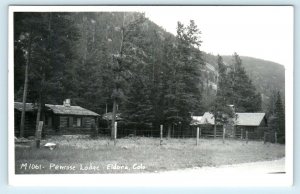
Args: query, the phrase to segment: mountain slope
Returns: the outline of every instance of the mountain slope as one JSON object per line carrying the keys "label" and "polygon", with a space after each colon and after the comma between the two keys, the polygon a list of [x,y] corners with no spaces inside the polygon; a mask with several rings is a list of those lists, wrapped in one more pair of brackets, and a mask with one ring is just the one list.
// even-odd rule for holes
{"label": "mountain slope", "polygon": [[[284,66],[280,64],[273,62],[251,57],[244,56],[240,56],[242,60],[242,63],[247,73],[255,86],[257,90],[262,96],[262,105],[263,111],[266,111],[271,96],[274,91],[280,91],[280,92],[284,100],[285,82],[285,73]],[[217,81],[217,73],[218,69],[217,64],[217,56],[210,54],[204,52],[203,50],[202,55],[206,64],[203,70],[204,75],[202,77],[203,86],[208,88],[204,90],[203,96],[204,100],[209,104],[213,101],[216,89]],[[173,35],[167,32],[157,25],[151,21],[148,21],[149,27],[153,30],[159,32],[160,35],[165,37],[167,36],[175,38]],[[226,65],[232,64],[232,56],[222,56]]]}
{"label": "mountain slope", "polygon": [[[268,104],[273,91],[280,91],[284,99],[285,83],[285,70],[283,65],[273,62],[246,56],[241,56],[243,66],[244,66],[246,71],[256,88],[258,92],[262,93],[263,106],[263,110],[267,110],[267,104]],[[204,58],[206,62],[212,65],[217,69],[217,56],[211,55],[212,54],[203,53]],[[228,65],[232,64],[232,56],[223,56],[224,62]]]}

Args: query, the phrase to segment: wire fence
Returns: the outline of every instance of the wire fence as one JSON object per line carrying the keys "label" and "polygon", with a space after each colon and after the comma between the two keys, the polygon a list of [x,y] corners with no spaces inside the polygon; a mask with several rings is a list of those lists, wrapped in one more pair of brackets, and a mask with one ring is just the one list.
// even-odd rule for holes
{"label": "wire fence", "polygon": [[[177,139],[184,138],[222,138],[224,142],[226,138],[227,139],[239,139],[243,140],[247,142],[252,140],[259,141],[274,143],[285,143],[284,138],[285,140],[284,134],[279,133],[272,129],[268,127],[262,127],[252,128],[248,130],[246,129],[235,129],[234,132],[229,132],[225,130],[222,126],[217,126],[215,130],[213,127],[191,127],[183,129],[183,128],[176,127],[167,128],[162,125],[160,128],[154,129],[130,129],[121,127],[117,129],[117,138],[132,137],[145,137],[168,138],[179,138]],[[110,136],[111,132],[111,128],[99,128],[99,135],[106,136]]]}
{"label": "wire fence", "polygon": [[[279,133],[272,129],[268,127],[261,127],[243,128],[237,127],[232,130],[227,130],[222,126],[203,126],[199,127],[195,126],[184,127],[180,126],[170,126],[166,127],[163,125],[158,126],[160,127],[147,129],[148,128],[129,128],[119,125],[117,129],[116,128],[117,133],[116,138],[135,137],[151,137],[163,139],[164,138],[175,138],[179,139],[190,138],[194,138],[197,143],[199,138],[219,138],[223,139],[223,143],[227,139],[238,139],[243,140],[247,142],[252,140],[259,141],[274,143],[285,143],[285,138],[284,134]],[[65,130],[57,132],[49,130],[45,127],[42,134],[44,139],[46,135],[58,135],[65,134],[63,135],[82,134],[89,135],[92,137],[111,137],[111,133],[112,129],[108,127],[103,127],[93,126],[88,129],[77,130]],[[31,137],[35,135],[30,133]]]}

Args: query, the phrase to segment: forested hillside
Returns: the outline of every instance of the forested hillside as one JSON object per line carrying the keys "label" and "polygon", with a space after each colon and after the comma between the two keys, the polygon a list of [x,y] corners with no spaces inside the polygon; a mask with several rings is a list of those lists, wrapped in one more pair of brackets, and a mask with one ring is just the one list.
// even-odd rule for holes
{"label": "forested hillside", "polygon": [[[223,99],[222,103],[235,104],[237,109],[241,111],[261,111],[261,104],[260,93],[266,97],[265,105],[270,93],[274,90],[283,92],[284,78],[280,69],[273,63],[251,58],[241,57],[236,54],[230,57],[224,56],[224,60],[201,52],[201,32],[192,20],[187,26],[178,22],[176,36],[168,33],[146,18],[140,13],[103,12],[93,13],[16,13],[14,17],[15,27],[14,81],[15,101],[35,102],[40,111],[45,103],[62,104],[64,99],[70,98],[72,105],[79,105],[101,114],[108,112],[121,113],[127,126],[137,129],[142,128],[158,128],[161,123],[165,124],[170,130],[172,126],[189,126],[192,114],[201,115],[216,105],[215,99],[218,91],[230,91],[231,93],[217,94]],[[224,82],[220,83],[220,67],[226,68],[222,73]],[[114,123],[113,116],[112,127]]]}
{"label": "forested hillside", "polygon": [[[262,110],[268,111],[270,101],[273,95],[278,91],[281,93],[283,99],[284,99],[285,89],[285,70],[283,65],[273,62],[246,56],[240,56],[244,67],[246,71],[256,88],[258,92],[262,94]],[[205,61],[213,66],[217,69],[217,56],[208,54],[204,52],[203,55]],[[226,65],[232,64],[232,56],[222,56]],[[215,75],[217,72],[215,69]]]}

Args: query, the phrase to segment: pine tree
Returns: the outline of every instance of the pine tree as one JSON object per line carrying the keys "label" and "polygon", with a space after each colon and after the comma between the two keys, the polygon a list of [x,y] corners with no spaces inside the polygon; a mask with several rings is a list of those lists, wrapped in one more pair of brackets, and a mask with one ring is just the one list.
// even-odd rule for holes
{"label": "pine tree", "polygon": [[22,28],[18,27],[16,28],[17,32],[20,36],[19,42],[26,41],[26,40],[30,43],[28,47],[24,49],[27,54],[27,61],[29,70],[26,68],[28,72],[28,82],[24,82],[25,86],[24,87],[23,101],[26,102],[26,83],[28,83],[28,89],[29,91],[28,96],[30,100],[37,103],[38,111],[36,120],[38,127],[38,123],[41,119],[41,115],[44,102],[54,101],[61,96],[59,95],[54,96],[49,94],[57,93],[62,83],[63,76],[62,72],[67,69],[65,64],[69,62],[68,58],[72,58],[71,46],[72,42],[77,36],[75,26],[74,28],[72,17],[70,17],[70,13],[37,13],[16,13],[19,17],[19,22],[24,24]]}
{"label": "pine tree", "polygon": [[275,114],[275,105],[277,97],[277,92],[274,90],[273,89],[269,98],[269,102],[267,108],[267,114],[270,116]]}
{"label": "pine tree", "polygon": [[224,63],[222,57],[218,56],[218,86],[216,98],[214,103],[210,110],[214,114],[215,120],[214,133],[216,137],[216,125],[219,124],[224,125],[229,124],[235,116],[235,111],[240,112],[256,112],[261,110],[261,98],[259,93],[257,93],[255,88],[251,81],[247,75],[242,65],[242,61],[238,55],[234,52],[233,59],[233,65],[227,68]]}
{"label": "pine tree", "polygon": [[154,122],[155,118],[153,98],[152,94],[153,86],[153,67],[151,63],[153,62],[153,51],[151,47],[151,39],[146,36],[147,30],[143,28],[145,23],[139,24],[139,29],[136,29],[136,34],[133,39],[130,43],[129,49],[126,49],[126,63],[130,63],[129,72],[130,70],[130,77],[127,81],[127,88],[125,95],[125,99],[123,104],[122,113],[123,117],[125,118],[127,127],[134,129],[134,134],[141,134],[141,131],[150,131],[153,127]]}
{"label": "pine tree", "polygon": [[[113,34],[109,28],[110,23],[106,22],[111,14],[112,13],[81,13],[77,16],[80,23],[78,24],[79,32],[81,35],[80,39],[76,41],[75,48],[77,55],[73,61],[73,65],[76,68],[71,68],[75,70],[68,73],[74,79],[66,79],[66,82],[70,81],[74,82],[68,84],[72,87],[65,95],[73,99],[72,103],[80,105],[101,114],[106,112],[111,102],[110,98],[113,89],[112,62],[112,52],[113,48],[112,43],[113,41],[118,42],[118,39],[112,38]],[[111,37],[107,36],[111,34]]]}
{"label": "pine tree", "polygon": [[123,19],[120,32],[121,37],[120,40],[120,45],[118,53],[114,57],[114,62],[115,60],[113,71],[114,82],[114,86],[113,91],[111,96],[113,101],[113,105],[111,131],[111,135],[112,139],[115,135],[114,132],[116,116],[117,112],[117,106],[124,98],[125,89],[124,84],[126,84],[126,80],[129,72],[130,75],[130,67],[136,60],[135,52],[136,48],[134,43],[137,41],[140,34],[140,26],[145,20],[144,14],[137,14],[137,16],[134,14],[129,14],[123,13]]}
{"label": "pine tree", "polygon": [[227,73],[227,68],[224,63],[222,57],[218,55],[218,62],[217,60],[218,66],[218,77],[217,92],[215,101],[212,107],[211,106],[211,111],[213,114],[215,119],[214,132],[214,137],[216,137],[216,128],[218,124],[225,125],[230,121],[229,118],[233,118],[234,116],[234,112],[230,106],[230,100],[233,94],[231,88],[230,89],[231,80],[229,80],[229,77]]}
{"label": "pine tree", "polygon": [[199,48],[201,44],[200,35],[201,33],[193,21],[191,20],[189,25],[185,27],[185,26],[178,21],[177,30],[176,43],[173,49],[174,54],[170,54],[173,58],[171,65],[170,71],[165,73],[168,73],[171,78],[167,79],[169,82],[166,91],[169,91],[165,96],[165,106],[164,117],[166,122],[169,126],[173,123],[178,123],[185,127],[188,127],[191,120],[191,112],[198,110],[201,103],[200,76],[200,72],[203,62]]}
{"label": "pine tree", "polygon": [[275,105],[275,112],[274,116],[275,116],[276,131],[278,132],[279,142],[284,143],[285,141],[285,116],[284,105],[283,105],[281,97],[280,92],[277,92],[277,97]]}
{"label": "pine tree", "polygon": [[248,76],[243,66],[242,65],[242,61],[236,52],[235,54],[234,52],[233,59],[233,65],[231,66],[231,70],[229,73],[229,79],[231,79],[230,89],[231,89],[232,94],[229,99],[229,103],[234,105],[236,109],[236,111],[241,112],[256,112],[261,110],[261,97],[259,93],[257,93],[255,88]]}
{"label": "pine tree", "polygon": [[[15,25],[18,25],[15,28],[14,34],[16,38],[15,45],[15,52],[19,51],[18,55],[14,55],[15,61],[15,68],[16,66],[15,71],[16,73],[18,69],[18,64],[20,69],[20,67],[23,67],[18,62],[20,61],[24,63],[25,63],[24,76],[24,83],[22,101],[22,109],[20,125],[20,132],[19,136],[22,137],[24,136],[25,121],[26,111],[26,105],[28,89],[28,81],[29,67],[31,62],[32,50],[32,39],[34,39],[33,28],[35,27],[31,24],[32,25],[28,25],[26,21],[32,21],[31,14],[15,14]],[[15,83],[15,87],[16,89],[16,85]]]}

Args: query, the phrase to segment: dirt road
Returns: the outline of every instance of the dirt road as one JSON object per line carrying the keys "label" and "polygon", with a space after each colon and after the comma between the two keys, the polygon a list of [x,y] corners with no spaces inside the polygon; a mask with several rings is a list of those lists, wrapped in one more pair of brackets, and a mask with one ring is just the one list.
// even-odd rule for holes
{"label": "dirt road", "polygon": [[281,159],[269,161],[255,162],[238,164],[230,165],[224,165],[217,167],[200,167],[180,170],[172,171],[162,172],[162,174],[174,174],[178,175],[178,173],[182,173],[191,175],[208,174],[245,174],[243,173],[252,174],[271,174],[284,173],[285,171],[285,158],[281,158]]}

